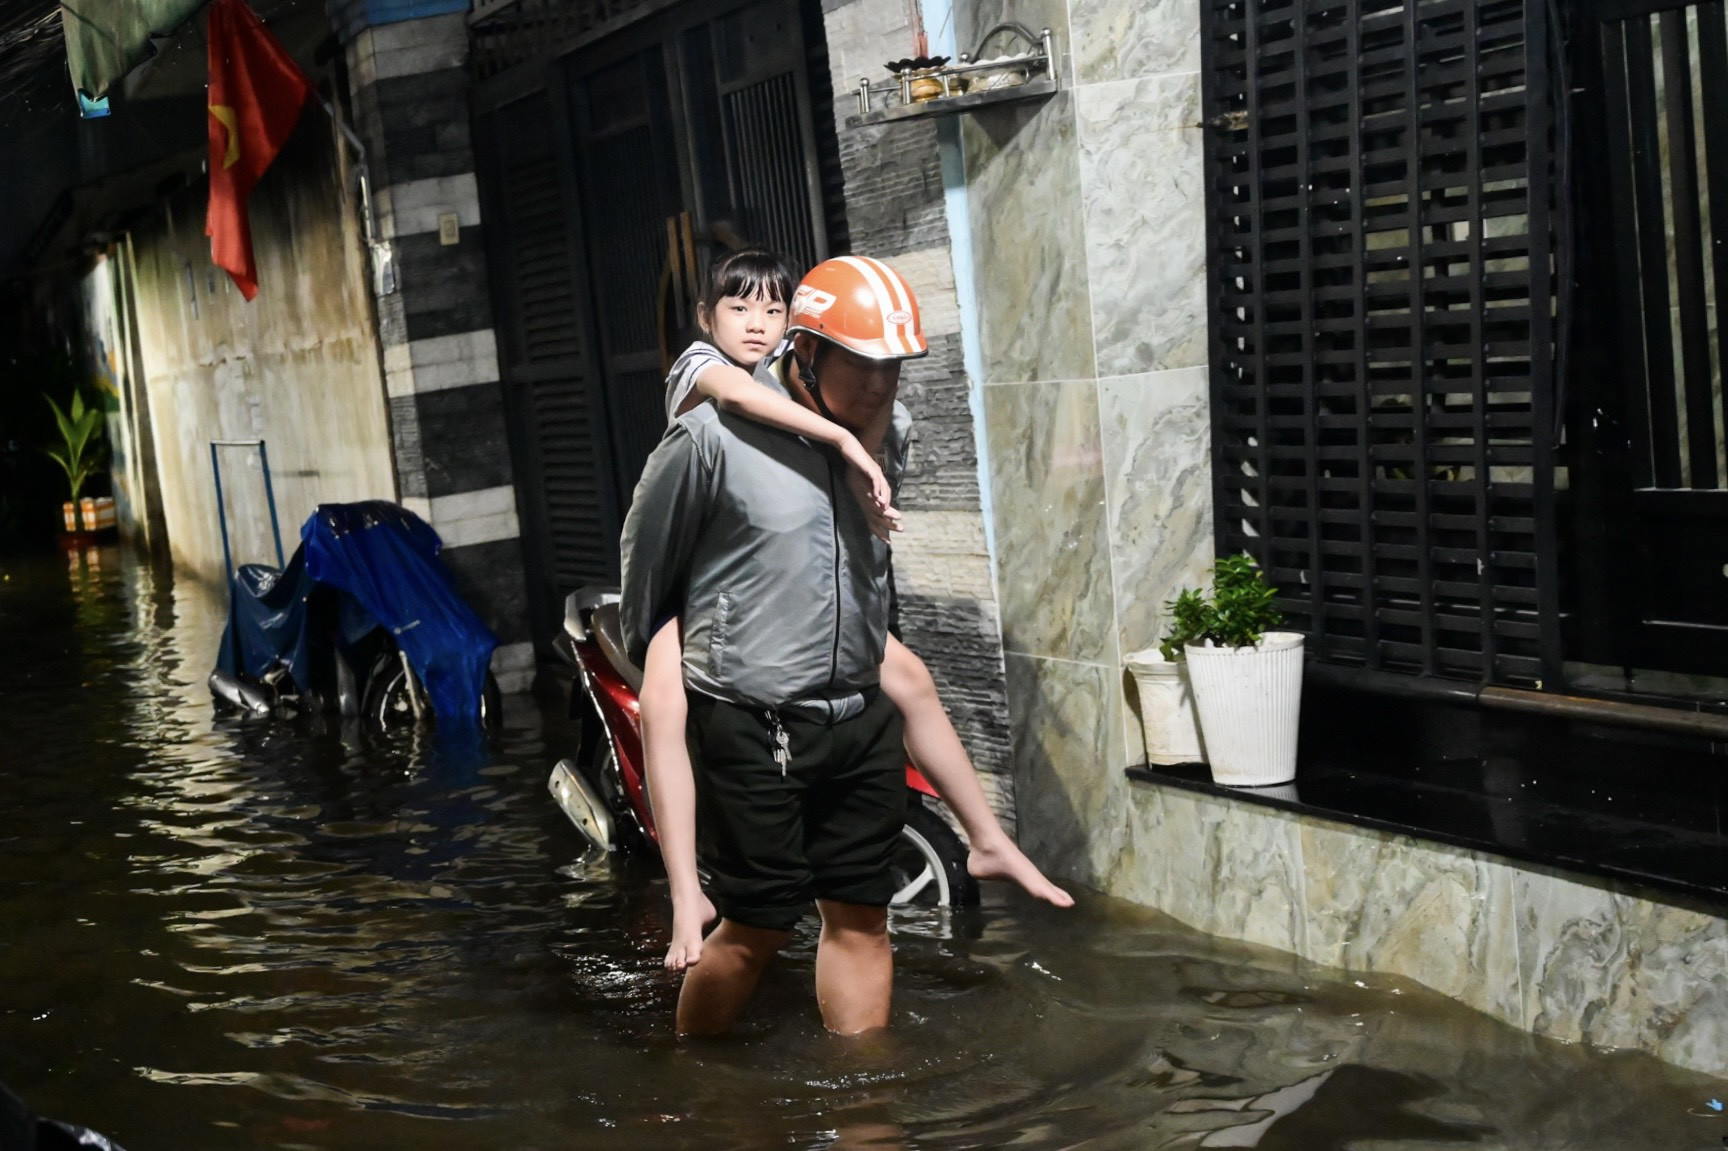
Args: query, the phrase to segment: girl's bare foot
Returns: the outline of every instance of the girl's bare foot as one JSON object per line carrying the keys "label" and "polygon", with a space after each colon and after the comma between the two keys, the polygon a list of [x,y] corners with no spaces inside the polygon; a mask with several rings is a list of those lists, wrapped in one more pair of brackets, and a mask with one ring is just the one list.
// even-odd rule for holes
{"label": "girl's bare foot", "polygon": [[673,903],[674,911],[672,939],[663,964],[668,970],[680,972],[700,961],[704,939],[704,928],[717,917],[717,912],[710,900],[698,890],[692,897],[681,899],[675,897]]}
{"label": "girl's bare foot", "polygon": [[985,844],[973,843],[968,860],[968,873],[978,880],[1006,880],[1018,884],[1031,896],[1062,908],[1073,907],[1073,897],[1050,881],[1013,842],[1004,835]]}

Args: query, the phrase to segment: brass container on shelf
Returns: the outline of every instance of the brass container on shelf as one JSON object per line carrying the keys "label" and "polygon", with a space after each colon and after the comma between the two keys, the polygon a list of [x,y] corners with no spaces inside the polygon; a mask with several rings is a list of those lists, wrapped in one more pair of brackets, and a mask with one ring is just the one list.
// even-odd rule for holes
{"label": "brass container on shelf", "polygon": [[941,74],[944,66],[950,61],[946,56],[920,56],[890,62],[885,67],[898,81],[902,103],[919,103],[944,96],[947,92]]}
{"label": "brass container on shelf", "polygon": [[[1052,32],[1047,28],[1036,34],[1019,23],[1007,22],[989,28],[971,54],[961,53],[956,63],[943,56],[923,56],[892,61],[884,65],[893,78],[889,84],[874,83],[867,77],[860,79],[857,90],[858,114],[853,126],[918,116],[954,114],[1005,100],[1046,96],[1060,89],[1058,61]],[[1010,40],[987,57],[982,53],[1000,37]]]}
{"label": "brass container on shelf", "polygon": [[932,70],[907,77],[907,89],[912,102],[921,102],[941,97],[945,94],[943,82],[933,69]]}

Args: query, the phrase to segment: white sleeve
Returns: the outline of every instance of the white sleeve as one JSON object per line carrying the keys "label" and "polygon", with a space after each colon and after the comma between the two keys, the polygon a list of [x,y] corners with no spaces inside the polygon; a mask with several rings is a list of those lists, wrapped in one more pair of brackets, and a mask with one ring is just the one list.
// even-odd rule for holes
{"label": "white sleeve", "polygon": [[703,341],[696,341],[685,350],[674,363],[667,376],[665,405],[668,423],[676,419],[678,412],[696,386],[697,378],[702,371],[713,364],[730,364],[729,360],[715,347]]}

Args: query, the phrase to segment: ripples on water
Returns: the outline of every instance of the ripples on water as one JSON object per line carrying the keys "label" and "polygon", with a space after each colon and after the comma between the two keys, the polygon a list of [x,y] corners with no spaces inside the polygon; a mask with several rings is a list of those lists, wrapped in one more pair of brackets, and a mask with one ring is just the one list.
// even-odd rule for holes
{"label": "ripples on water", "polygon": [[102,551],[11,564],[0,587],[0,999],[0,1077],[45,1114],[92,1125],[133,1150],[222,1148],[1174,1148],[1258,1147],[1271,1151],[1719,1147],[1728,1124],[1702,1107],[1725,1086],[1639,1057],[1603,1055],[1535,1040],[1413,987],[1359,983],[1283,956],[1198,937],[1153,914],[1094,897],[1064,916],[994,892],[982,914],[954,922],[935,916],[898,924],[896,1023],[886,1038],[841,1042],[821,1033],[811,994],[814,934],[807,929],[766,983],[740,1036],[718,1044],[678,1044],[669,1031],[677,983],[658,967],[670,921],[663,883],[651,869],[585,857],[542,786],[572,732],[525,700],[510,700],[505,734],[490,747],[450,747],[410,734],[387,739],[352,725],[214,719],[203,685],[221,626],[219,601]]}

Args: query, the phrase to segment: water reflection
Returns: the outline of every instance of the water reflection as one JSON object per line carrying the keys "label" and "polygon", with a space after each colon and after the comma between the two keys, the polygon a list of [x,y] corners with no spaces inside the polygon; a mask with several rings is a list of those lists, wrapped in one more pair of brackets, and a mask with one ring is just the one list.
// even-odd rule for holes
{"label": "water reflection", "polygon": [[669,923],[662,881],[647,867],[587,854],[544,793],[544,774],[572,733],[525,700],[511,700],[496,744],[453,748],[412,732],[386,737],[351,722],[214,719],[202,684],[221,628],[220,603],[197,586],[160,580],[108,548],[11,568],[0,590],[0,864],[0,1076],[44,1113],[88,1123],[135,1151],[216,1147],[425,1148],[1267,1148],[1638,1148],[1718,1146],[1728,1122],[1688,1114],[1723,1086],[1637,1057],[1599,1055],[1536,1040],[1410,987],[1358,984],[1275,954],[1217,943],[1127,906],[1092,898],[1068,916],[998,896],[980,915],[925,914],[898,922],[896,1023],[890,1035],[844,1043],[822,1033],[812,1001],[815,930],[807,927],[769,978],[740,1035],[721,1043],[678,1044],[669,1031],[676,984],[658,965]]}

